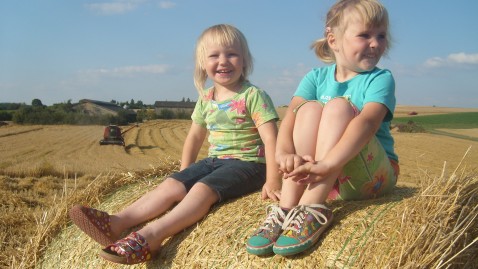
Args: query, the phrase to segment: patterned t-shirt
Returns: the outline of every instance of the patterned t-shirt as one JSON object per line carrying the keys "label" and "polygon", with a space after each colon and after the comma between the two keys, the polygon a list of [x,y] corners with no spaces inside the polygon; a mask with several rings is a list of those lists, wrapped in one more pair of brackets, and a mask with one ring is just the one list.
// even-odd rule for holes
{"label": "patterned t-shirt", "polygon": [[265,163],[265,153],[264,144],[261,139],[257,128],[261,125],[269,121],[278,119],[278,115],[271,99],[266,92],[245,81],[240,91],[231,98],[221,102],[217,102],[213,100],[214,88],[212,87],[206,90],[201,98],[197,102],[193,113],[191,117],[194,122],[208,129],[209,133],[208,140],[210,144],[208,156],[223,159],[237,159],[261,163]]}

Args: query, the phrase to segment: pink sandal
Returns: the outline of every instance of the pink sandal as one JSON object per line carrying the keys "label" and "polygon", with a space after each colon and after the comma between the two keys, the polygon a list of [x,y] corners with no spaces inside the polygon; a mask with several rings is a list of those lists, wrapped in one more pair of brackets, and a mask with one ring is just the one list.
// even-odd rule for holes
{"label": "pink sandal", "polygon": [[116,239],[112,237],[111,226],[110,217],[108,213],[91,208],[79,205],[75,205],[74,207],[70,209],[69,214],[70,217],[74,223],[76,225],[84,232],[90,237],[103,246],[111,245]]}
{"label": "pink sandal", "polygon": [[[144,237],[134,231],[126,237],[108,246],[100,251],[99,256],[107,260],[115,263],[126,264],[130,265],[145,262],[152,259],[152,255],[149,246]],[[111,249],[112,247],[116,247],[120,249],[126,253],[123,255],[119,254]]]}

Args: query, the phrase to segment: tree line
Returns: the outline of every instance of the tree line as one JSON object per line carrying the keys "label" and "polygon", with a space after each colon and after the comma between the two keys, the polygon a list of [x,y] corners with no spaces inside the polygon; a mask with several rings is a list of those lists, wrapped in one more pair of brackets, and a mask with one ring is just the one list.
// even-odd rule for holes
{"label": "tree line", "polygon": [[[118,102],[112,99],[110,102],[126,109],[118,111],[117,115],[90,115],[76,110],[70,99],[65,103],[60,103],[49,106],[43,105],[40,99],[33,99],[30,106],[24,103],[0,103],[0,121],[11,121],[17,124],[28,124],[51,125],[58,124],[81,125],[106,125],[110,124],[125,125],[134,122],[141,122],[145,120],[182,118],[183,119],[191,118],[189,114],[179,112],[177,113],[171,110],[167,109],[162,110],[160,114],[156,115],[152,105],[146,105],[141,101],[134,101],[132,98],[130,102]],[[129,113],[127,109],[135,109],[137,113]]]}

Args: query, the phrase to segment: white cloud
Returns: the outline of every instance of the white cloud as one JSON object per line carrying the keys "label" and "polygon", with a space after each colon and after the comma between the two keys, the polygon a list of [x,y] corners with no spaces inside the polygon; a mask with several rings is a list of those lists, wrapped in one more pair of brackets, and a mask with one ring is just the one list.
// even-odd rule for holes
{"label": "white cloud", "polygon": [[473,65],[478,64],[478,53],[472,54],[467,54],[463,52],[459,52],[461,53],[454,53],[447,56],[446,58],[436,57],[431,58],[425,61],[424,66],[426,67],[433,68],[446,66],[459,65],[465,65],[463,64],[469,65]]}
{"label": "white cloud", "polygon": [[451,54],[448,56],[448,60],[451,62],[457,63],[474,64],[478,64],[478,53],[476,54],[468,54],[461,52],[462,53]]}
{"label": "white cloud", "polygon": [[85,5],[90,9],[102,15],[108,15],[123,14],[133,10],[140,4],[145,1],[143,0],[116,0],[111,2],[105,3],[94,3]]}
{"label": "white cloud", "polygon": [[446,61],[443,59],[439,57],[434,57],[427,60],[426,60],[424,65],[431,68],[443,66],[446,64]]}
{"label": "white cloud", "polygon": [[161,74],[166,73],[169,69],[168,65],[162,64],[164,65],[155,65],[135,66],[131,66],[119,67],[108,69],[94,69],[83,71],[80,73],[96,76],[131,76],[137,74]]}
{"label": "white cloud", "polygon": [[160,1],[158,5],[161,9],[168,9],[172,8],[176,6],[176,3],[175,3],[171,1]]}

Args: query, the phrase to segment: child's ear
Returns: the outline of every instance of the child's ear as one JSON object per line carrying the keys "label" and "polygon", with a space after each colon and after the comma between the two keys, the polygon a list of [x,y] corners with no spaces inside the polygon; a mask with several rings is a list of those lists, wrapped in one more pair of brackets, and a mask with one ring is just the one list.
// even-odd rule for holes
{"label": "child's ear", "polygon": [[327,35],[327,42],[329,46],[333,51],[337,51],[338,48],[337,47],[336,37],[334,33],[333,32],[329,32]]}

